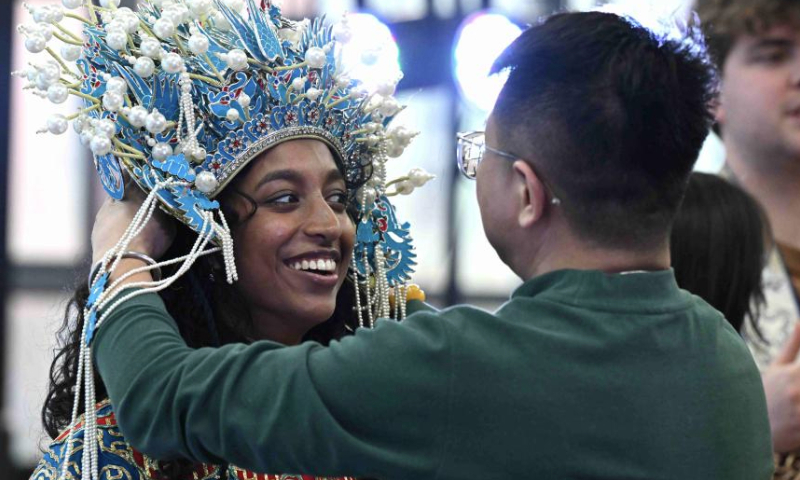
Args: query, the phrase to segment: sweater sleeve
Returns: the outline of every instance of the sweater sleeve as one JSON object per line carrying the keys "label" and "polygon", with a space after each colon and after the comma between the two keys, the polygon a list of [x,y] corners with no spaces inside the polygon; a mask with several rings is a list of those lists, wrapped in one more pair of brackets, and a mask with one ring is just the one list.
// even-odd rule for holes
{"label": "sweater sleeve", "polygon": [[258,472],[282,471],[329,476],[351,475],[384,478],[434,477],[442,461],[450,390],[452,357],[445,323],[433,313],[416,313],[401,323],[382,319],[373,331],[364,329],[325,348],[311,341],[291,348],[270,341],[196,349],[187,347],[158,295],[148,294],[124,302],[106,319],[93,344],[95,360],[116,410],[117,422],[129,442],[147,455],[164,459],[182,457],[205,463],[227,462]]}

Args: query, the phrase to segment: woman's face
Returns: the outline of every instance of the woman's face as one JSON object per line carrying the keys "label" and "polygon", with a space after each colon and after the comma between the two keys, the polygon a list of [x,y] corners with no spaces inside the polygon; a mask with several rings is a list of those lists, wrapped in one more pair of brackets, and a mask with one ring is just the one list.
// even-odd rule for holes
{"label": "woman's face", "polygon": [[314,326],[327,320],[334,311],[337,294],[346,276],[354,244],[355,228],[346,211],[346,197],[345,182],[328,147],[320,141],[303,139],[283,143],[263,153],[253,161],[247,172],[229,186],[253,198],[257,205],[255,213],[248,218],[253,206],[239,195],[229,195],[232,206],[243,220],[233,227],[234,252],[239,275],[237,287],[247,301],[258,339],[269,339],[286,344],[298,343],[303,335]]}

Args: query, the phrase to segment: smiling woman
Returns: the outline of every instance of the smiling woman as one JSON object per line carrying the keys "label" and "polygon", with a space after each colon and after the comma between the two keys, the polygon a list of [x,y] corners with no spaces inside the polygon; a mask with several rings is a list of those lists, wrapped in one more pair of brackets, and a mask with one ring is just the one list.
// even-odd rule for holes
{"label": "smiling woman", "polygon": [[347,191],[344,178],[326,145],[316,140],[295,140],[277,146],[258,157],[232,187],[234,192],[226,198],[241,220],[231,227],[240,279],[237,286],[243,297],[257,337],[275,340],[285,344],[296,344],[313,327],[330,318],[336,305],[337,294],[346,278],[352,255],[355,233],[354,221],[347,215]]}
{"label": "smiling woman", "polygon": [[[288,20],[271,2],[212,2],[208,0],[145,1],[136,12],[111,2],[87,3],[87,17],[64,11],[61,6],[29,7],[36,23],[20,27],[29,51],[50,55],[46,61],[17,74],[57,104],[70,94],[80,97],[85,107],[67,116],[56,115],[47,122],[52,134],[64,134],[70,122],[91,151],[102,183],[110,198],[101,209],[92,239],[96,262],[87,285],[78,288],[65,314],[57,355],[51,366],[49,391],[41,414],[47,431],[54,440],[33,475],[34,479],[119,477],[140,480],[215,480],[241,478],[275,479],[227,465],[198,465],[179,460],[147,458],[123,440],[102,380],[93,372],[91,342],[104,320],[124,299],[154,291],[175,319],[182,338],[193,347],[269,341],[290,345],[312,340],[327,345],[382,317],[402,318],[415,256],[407,225],[397,220],[389,196],[412,191],[432,178],[419,168],[392,182],[386,178],[386,161],[401,154],[416,133],[388,125],[401,108],[394,98],[395,83],[380,84],[374,92],[347,76],[340,65],[342,45],[352,37],[347,19],[336,25]],[[157,247],[142,244],[137,232],[153,229],[169,232]],[[59,55],[45,45],[54,35],[51,23],[71,42]],[[59,24],[64,19],[81,22],[86,41]],[[390,303],[389,288],[397,289],[399,302]],[[62,2],[69,10],[83,2]]]}
{"label": "smiling woman", "polygon": [[[354,331],[359,326],[354,311],[355,286],[348,272],[355,240],[355,222],[348,210],[348,189],[340,166],[327,145],[317,139],[289,140],[262,153],[244,167],[219,197],[220,207],[229,219],[240,280],[232,285],[226,282],[223,262],[216,256],[203,256],[168,289],[161,292],[165,305],[176,319],[182,336],[194,347],[269,340],[288,345],[314,340],[325,345]],[[114,471],[126,472],[141,480],[166,480],[255,478],[272,480],[273,476],[257,476],[231,465],[200,465],[182,461],[161,461],[144,456],[130,445],[119,441],[123,435],[116,425],[113,408],[106,399],[97,405],[101,443],[101,462]],[[55,440],[32,476],[34,480],[53,478],[64,452],[69,430],[60,432],[69,423],[72,404],[71,392],[76,386],[76,362],[81,343],[82,319],[74,328],[69,320],[78,312],[69,311],[62,332],[68,336],[51,369],[51,383],[43,416],[48,432]],[[165,254],[169,259],[184,254],[196,239],[196,234],[183,225],[176,225],[175,239]],[[69,308],[79,310],[89,294],[87,287],[80,287]],[[103,399],[106,395],[103,383],[96,378],[97,397]],[[173,266],[163,273],[171,276],[179,267]],[[74,438],[80,438],[83,433],[80,424]],[[316,477],[296,476],[298,480],[308,480]]]}

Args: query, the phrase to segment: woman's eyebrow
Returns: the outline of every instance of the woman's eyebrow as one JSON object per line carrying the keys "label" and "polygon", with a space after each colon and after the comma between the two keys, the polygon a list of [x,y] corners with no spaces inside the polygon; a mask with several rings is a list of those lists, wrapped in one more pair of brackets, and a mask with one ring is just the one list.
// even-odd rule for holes
{"label": "woman's eyebrow", "polygon": [[[268,173],[263,177],[261,179],[256,186],[256,189],[272,181],[282,180],[297,183],[303,182],[304,178],[302,173],[292,169],[284,169],[280,170],[276,170]],[[325,183],[328,184],[338,181],[345,181],[343,174],[339,170],[339,169],[335,167],[328,171],[325,177]]]}
{"label": "woman's eyebrow", "polygon": [[295,170],[287,169],[282,170],[278,170],[270,172],[263,177],[261,179],[256,186],[256,189],[267,183],[278,180],[284,180],[292,182],[298,182],[302,181],[302,175]]}
{"label": "woman's eyebrow", "polygon": [[329,184],[338,181],[345,182],[344,176],[338,168],[334,168],[328,171],[325,184]]}
{"label": "woman's eyebrow", "polygon": [[781,37],[767,37],[757,40],[750,48],[751,51],[755,51],[764,49],[777,48],[781,48],[783,49],[792,47],[794,42],[790,39]]}

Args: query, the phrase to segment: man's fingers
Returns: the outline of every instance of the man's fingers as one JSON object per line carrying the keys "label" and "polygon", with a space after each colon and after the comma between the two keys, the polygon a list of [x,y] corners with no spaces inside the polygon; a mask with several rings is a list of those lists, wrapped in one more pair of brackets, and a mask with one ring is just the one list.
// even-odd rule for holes
{"label": "man's fingers", "polygon": [[800,350],[800,322],[795,324],[792,334],[782,349],[775,361],[776,364],[789,364],[794,362]]}

